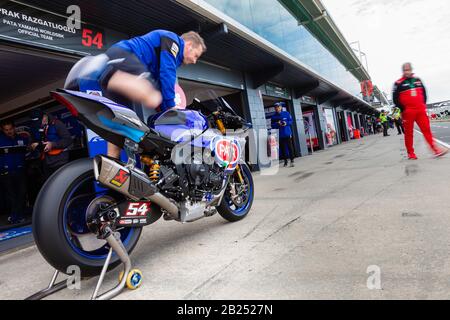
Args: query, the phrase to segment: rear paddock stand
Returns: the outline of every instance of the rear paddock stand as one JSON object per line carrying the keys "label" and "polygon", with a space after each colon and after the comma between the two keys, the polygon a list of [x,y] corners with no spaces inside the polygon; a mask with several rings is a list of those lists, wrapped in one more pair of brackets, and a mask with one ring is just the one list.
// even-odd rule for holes
{"label": "rear paddock stand", "polygon": [[[106,240],[110,247],[109,252],[104,264],[95,289],[90,300],[109,300],[119,295],[126,286],[130,289],[137,289],[142,283],[142,272],[136,269],[131,271],[131,260],[126,249],[120,239],[120,233],[111,233],[106,239]],[[116,252],[123,265],[124,269],[119,278],[119,284],[112,289],[100,295],[99,292],[102,285],[110,263],[113,252]],[[26,300],[41,300],[67,288],[67,279],[57,283],[55,283],[61,271],[56,270],[47,288],[40,291],[25,299]]]}

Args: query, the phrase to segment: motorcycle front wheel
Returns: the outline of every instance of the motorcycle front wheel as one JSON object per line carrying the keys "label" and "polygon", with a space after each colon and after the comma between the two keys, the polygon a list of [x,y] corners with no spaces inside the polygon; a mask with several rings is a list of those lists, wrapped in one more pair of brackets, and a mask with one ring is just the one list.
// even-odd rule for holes
{"label": "motorcycle front wheel", "polygon": [[[36,244],[39,250],[48,263],[56,269],[63,273],[73,272],[69,267],[78,267],[83,278],[96,276],[100,274],[110,248],[105,240],[99,240],[88,228],[86,221],[88,210],[95,210],[103,205],[110,205],[125,200],[123,196],[101,186],[94,178],[93,163],[91,159],[83,159],[71,163],[62,168],[49,178],[43,187],[36,201],[33,214],[33,233]],[[120,233],[121,240],[129,254],[133,251],[140,237],[142,228],[122,228],[115,231]],[[113,269],[121,263],[119,257],[113,252],[109,269]]]}
{"label": "motorcycle front wheel", "polygon": [[220,215],[229,222],[237,222],[247,217],[252,207],[254,196],[254,183],[251,171],[247,164],[241,164],[240,169],[243,180],[242,184],[236,171],[230,179],[230,180],[221,203],[217,208]]}

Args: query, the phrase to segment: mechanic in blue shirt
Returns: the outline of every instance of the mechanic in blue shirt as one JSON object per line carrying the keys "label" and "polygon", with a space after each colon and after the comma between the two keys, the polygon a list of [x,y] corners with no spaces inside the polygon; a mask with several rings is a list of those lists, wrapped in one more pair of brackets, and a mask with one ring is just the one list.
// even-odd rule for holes
{"label": "mechanic in blue shirt", "polygon": [[284,166],[287,167],[288,163],[289,157],[291,161],[291,167],[296,166],[294,161],[295,157],[293,143],[292,139],[293,135],[292,132],[292,128],[293,120],[291,114],[287,111],[283,111],[284,103],[280,102],[275,104],[275,109],[276,113],[271,118],[272,129],[279,129],[279,138],[280,146],[281,160],[284,160]]}
{"label": "mechanic in blue shirt", "polygon": [[[205,42],[199,34],[192,31],[179,36],[172,32],[164,30],[155,30],[145,35],[122,41],[112,46],[105,54],[110,59],[105,69],[101,71],[98,77],[99,89],[104,96],[116,102],[129,106],[135,103],[139,103],[148,108],[153,109],[159,108],[164,111],[176,106],[175,97],[175,88],[177,76],[177,68],[184,64],[195,64],[200,57],[206,50]],[[74,90],[85,91],[91,88],[83,88],[83,80],[73,84],[69,83],[66,88]],[[118,158],[120,154],[120,148],[108,144],[108,155]],[[76,65],[71,72],[79,72]]]}
{"label": "mechanic in blue shirt", "polygon": [[[9,223],[13,224],[24,223],[24,214],[26,199],[26,185],[25,162],[25,158],[29,142],[28,138],[19,136],[16,132],[14,123],[11,121],[5,121],[0,124],[2,133],[0,133],[0,182],[4,194],[4,198],[6,201],[10,210],[10,215],[8,219]],[[17,149],[17,147],[25,147],[22,149]]]}
{"label": "mechanic in blue shirt", "polygon": [[44,179],[46,180],[60,168],[69,162],[69,148],[73,145],[73,140],[70,132],[67,128],[65,124],[55,117],[47,113],[40,109],[35,109],[30,113],[32,125],[33,138],[31,142],[31,149],[38,152],[42,161],[42,167],[44,175]]}

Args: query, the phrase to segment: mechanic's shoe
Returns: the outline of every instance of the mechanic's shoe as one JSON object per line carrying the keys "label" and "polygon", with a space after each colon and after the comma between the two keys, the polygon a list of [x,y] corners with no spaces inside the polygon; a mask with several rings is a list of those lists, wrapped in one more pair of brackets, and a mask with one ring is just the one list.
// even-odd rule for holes
{"label": "mechanic's shoe", "polygon": [[291,161],[290,167],[293,168],[295,167],[295,162],[293,161]]}
{"label": "mechanic's shoe", "polygon": [[418,160],[418,156],[417,158],[416,154],[409,154],[408,157],[409,160]]}
{"label": "mechanic's shoe", "polygon": [[167,213],[166,212],[163,216],[163,219],[166,221],[171,221],[176,220],[171,216],[173,215],[171,215]]}
{"label": "mechanic's shoe", "polygon": [[14,220],[13,217],[8,217],[7,219],[8,223],[12,225],[21,224],[25,222],[25,219],[23,218],[18,220]]}
{"label": "mechanic's shoe", "polygon": [[285,161],[284,163],[284,167],[287,167],[288,165],[288,161]]}
{"label": "mechanic's shoe", "polygon": [[436,151],[434,155],[436,157],[434,158],[439,158],[444,156],[450,151],[447,149],[440,149]]}

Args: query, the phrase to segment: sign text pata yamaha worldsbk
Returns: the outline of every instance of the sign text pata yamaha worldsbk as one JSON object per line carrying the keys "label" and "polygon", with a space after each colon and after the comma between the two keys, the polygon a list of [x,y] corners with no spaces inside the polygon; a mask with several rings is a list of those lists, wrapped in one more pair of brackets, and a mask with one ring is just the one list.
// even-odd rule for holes
{"label": "sign text pata yamaha worldsbk", "polygon": [[0,39],[2,39],[57,50],[76,53],[81,55],[90,54],[98,54],[104,52],[113,44],[126,36],[118,34],[112,31],[83,23],[81,23],[79,28],[72,27],[68,21],[69,17],[48,12],[13,1],[6,1],[0,0]]}

